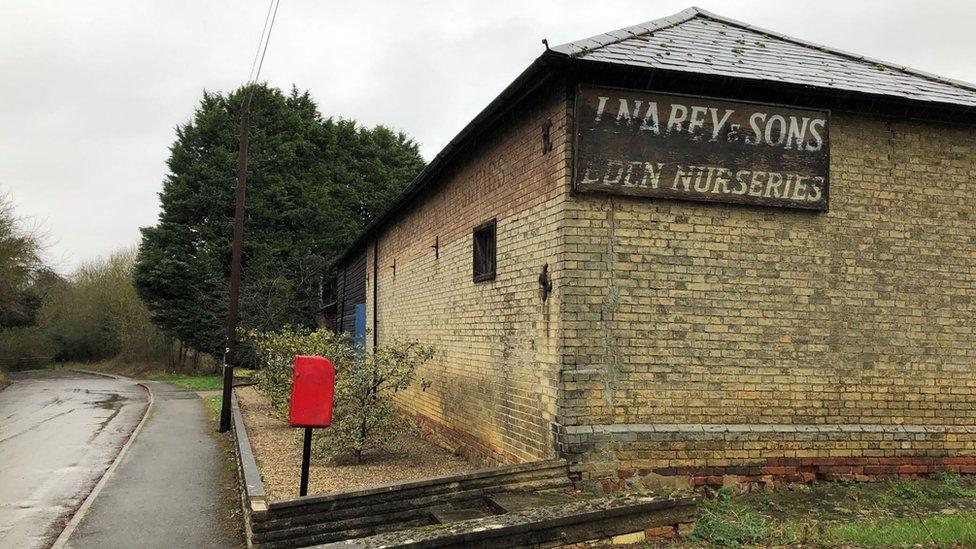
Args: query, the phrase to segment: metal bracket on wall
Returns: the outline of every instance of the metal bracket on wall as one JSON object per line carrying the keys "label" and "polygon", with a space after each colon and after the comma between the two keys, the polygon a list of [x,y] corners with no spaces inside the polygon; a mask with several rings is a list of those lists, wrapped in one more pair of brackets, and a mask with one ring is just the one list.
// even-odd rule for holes
{"label": "metal bracket on wall", "polygon": [[542,154],[546,154],[550,152],[553,148],[550,135],[551,131],[552,124],[551,120],[547,120],[544,124],[542,128]]}
{"label": "metal bracket on wall", "polygon": [[548,264],[544,264],[538,280],[540,285],[540,295],[544,304],[546,302],[549,295],[552,291],[553,285],[548,270]]}
{"label": "metal bracket on wall", "polygon": [[435,259],[439,259],[439,236],[435,236],[435,244],[430,247],[435,250]]}

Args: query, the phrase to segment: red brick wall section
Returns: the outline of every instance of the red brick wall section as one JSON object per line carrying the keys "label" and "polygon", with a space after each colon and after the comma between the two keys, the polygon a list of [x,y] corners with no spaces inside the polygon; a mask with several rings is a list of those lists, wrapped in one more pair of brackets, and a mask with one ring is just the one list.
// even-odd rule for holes
{"label": "red brick wall section", "polygon": [[769,458],[748,466],[728,466],[618,469],[613,477],[601,481],[602,489],[608,493],[630,489],[637,487],[655,488],[661,477],[677,477],[688,488],[732,486],[742,488],[763,490],[773,488],[776,483],[809,483],[817,480],[838,481],[877,481],[891,479],[910,479],[945,471],[967,474],[976,474],[976,456],[944,457],[869,458],[861,457],[839,458]]}

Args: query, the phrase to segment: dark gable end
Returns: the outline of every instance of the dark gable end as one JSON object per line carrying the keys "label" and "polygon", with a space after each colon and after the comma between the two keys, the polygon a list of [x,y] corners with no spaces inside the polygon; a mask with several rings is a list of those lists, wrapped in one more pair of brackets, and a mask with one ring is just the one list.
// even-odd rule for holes
{"label": "dark gable end", "polygon": [[913,119],[930,119],[961,123],[976,123],[976,86],[904,67],[822,46],[763,29],[693,7],[675,15],[557,46],[543,53],[452,139],[393,203],[389,209],[372,223],[336,263],[344,265],[360,255],[375,233],[416,201],[455,157],[517,105],[553,77],[568,77],[573,81],[595,81],[608,74],[607,83],[624,86],[730,97],[903,117]]}

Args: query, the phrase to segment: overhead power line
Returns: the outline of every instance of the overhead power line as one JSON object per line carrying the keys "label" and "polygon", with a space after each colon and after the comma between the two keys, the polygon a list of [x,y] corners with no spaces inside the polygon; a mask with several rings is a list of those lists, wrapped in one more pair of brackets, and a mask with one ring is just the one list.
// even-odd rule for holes
{"label": "overhead power line", "polygon": [[[250,84],[255,82],[259,79],[268,46],[270,42],[271,32],[275,22],[280,0],[271,0],[265,20],[258,46],[255,53],[247,83]],[[255,72],[255,64],[257,69]]]}
{"label": "overhead power line", "polygon": [[255,52],[248,78],[246,82],[250,83],[254,76],[254,72],[257,65],[259,55],[262,49],[262,44],[263,44],[269,20],[274,4],[274,0],[272,0],[269,5],[264,22],[258,45]]}
{"label": "overhead power line", "polygon": [[279,4],[280,4],[280,0],[275,0],[275,5],[273,14],[270,22],[261,57],[254,79],[255,82],[259,78],[263,65],[265,56],[270,40],[272,30],[275,22]]}

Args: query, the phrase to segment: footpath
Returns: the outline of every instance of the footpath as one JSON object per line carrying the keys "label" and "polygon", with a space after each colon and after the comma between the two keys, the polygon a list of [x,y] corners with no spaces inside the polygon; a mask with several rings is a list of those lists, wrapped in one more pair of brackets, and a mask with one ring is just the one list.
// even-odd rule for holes
{"label": "footpath", "polygon": [[231,510],[222,497],[221,477],[224,457],[213,434],[214,424],[208,420],[202,400],[193,392],[167,383],[145,382],[153,394],[153,402],[145,423],[131,445],[66,540],[65,547],[129,548],[138,546],[144,548],[197,547],[231,548],[240,546],[226,516]]}

